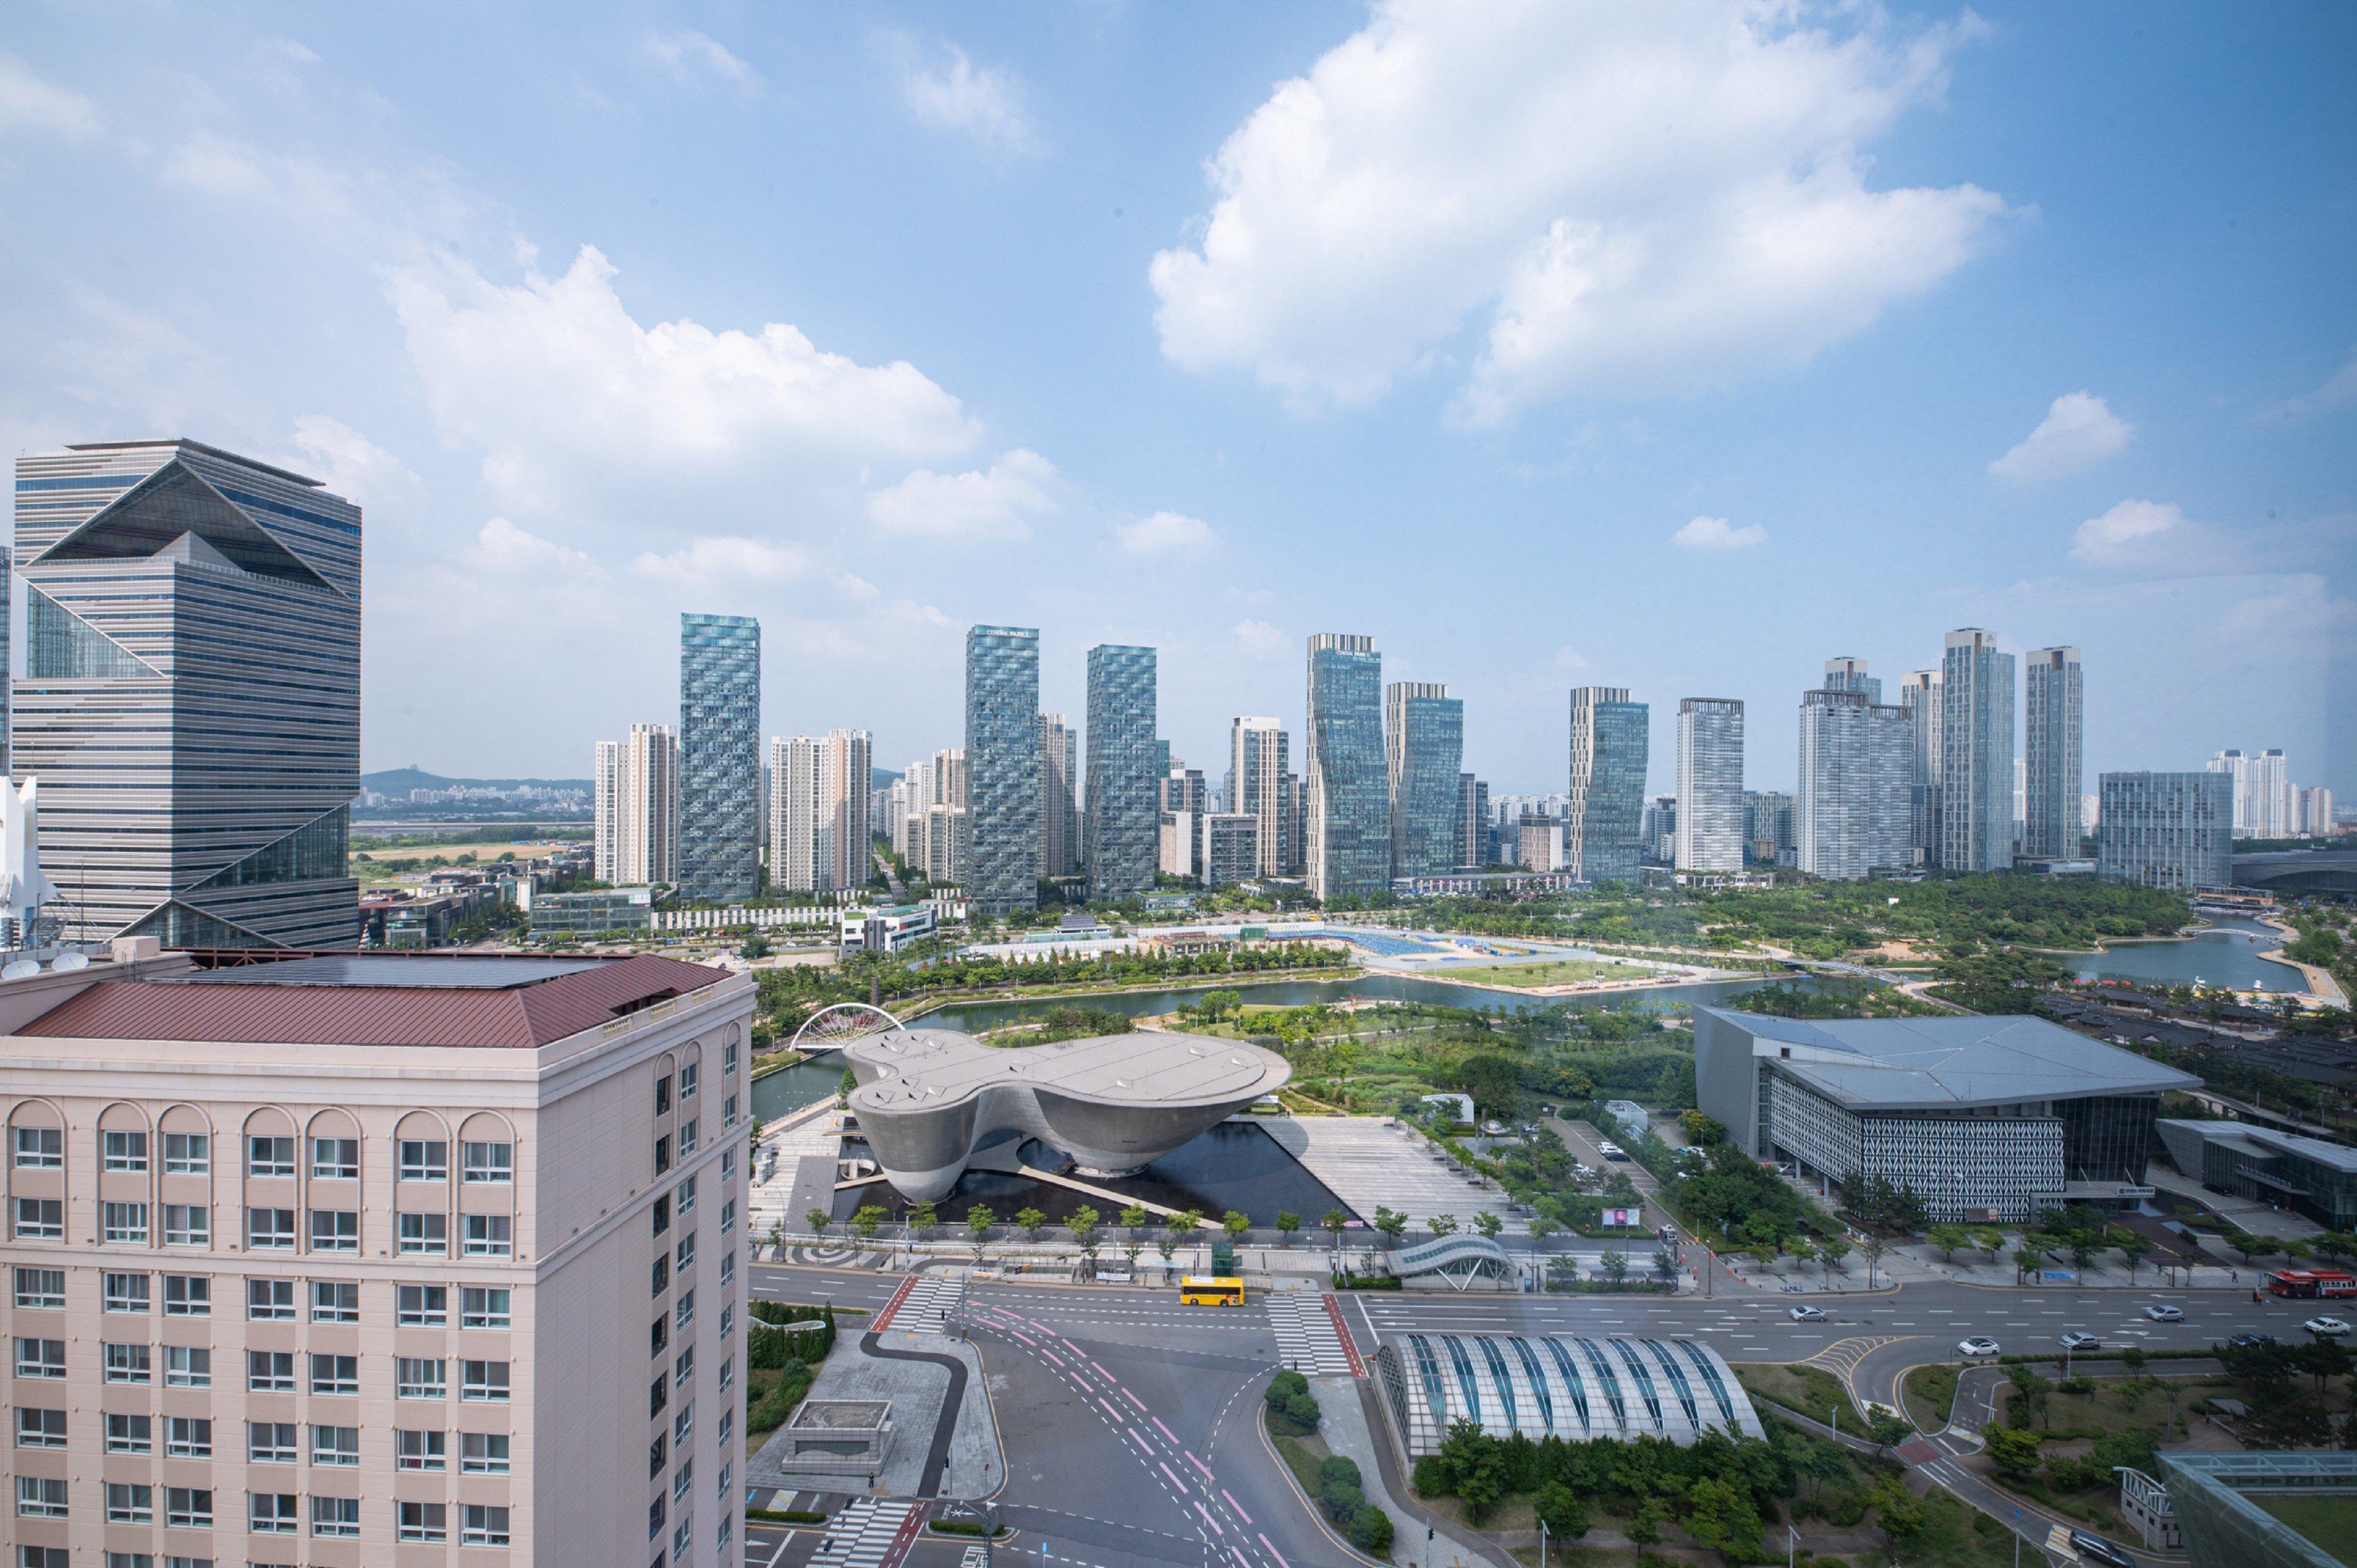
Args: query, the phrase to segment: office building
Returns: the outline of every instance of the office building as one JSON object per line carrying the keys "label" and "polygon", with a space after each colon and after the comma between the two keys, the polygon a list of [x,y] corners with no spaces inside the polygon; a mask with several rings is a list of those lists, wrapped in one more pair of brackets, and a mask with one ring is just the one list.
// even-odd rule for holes
{"label": "office building", "polygon": [[627,741],[598,743],[597,756],[595,851],[592,869],[597,879],[616,886],[671,884],[676,881],[680,792],[678,739],[670,725],[634,724]]}
{"label": "office building", "polygon": [[1458,777],[1462,756],[1463,701],[1449,697],[1445,683],[1394,682],[1385,689],[1386,776],[1390,807],[1391,875],[1417,876],[1445,874],[1457,866],[1458,847]]}
{"label": "office building", "polygon": [[1867,662],[1864,660],[1849,656],[1838,656],[1825,661],[1822,689],[1856,693],[1864,697],[1869,704],[1881,705],[1881,681],[1869,675]]}
{"label": "office building", "polygon": [[1642,855],[1645,779],[1649,764],[1650,713],[1648,704],[1631,702],[1627,688],[1581,687],[1569,693],[1569,762],[1567,793],[1564,810],[1566,868],[1590,884],[1608,881],[1635,884]]}
{"label": "office building", "polygon": [[681,698],[678,887],[684,899],[724,902],[754,897],[761,888],[759,628],[749,617],[683,613],[681,619]]}
{"label": "office building", "polygon": [[1808,1022],[1696,1006],[1695,1023],[1698,1104],[1744,1152],[1759,1158],[1797,1161],[1801,1176],[1831,1185],[1853,1175],[1912,1189],[1934,1222],[2020,1224],[2043,1208],[2081,1202],[2115,1208],[2152,1195],[2144,1180],[2161,1094],[2201,1086],[2194,1077],[2032,1016],[1984,1016]]}
{"label": "office building", "polygon": [[2196,772],[2110,772],[2099,776],[2099,875],[2178,892],[2225,887],[2233,884],[2233,789],[2231,778],[2219,771]]}
{"label": "office building", "polygon": [[2138,1530],[2147,1548],[2180,1552],[2191,1568],[2339,1568],[2346,1550],[2345,1499],[2357,1490],[2357,1454],[2309,1449],[2201,1452],[2182,1447],[2157,1455],[2157,1479],[2131,1467],[2122,1469],[2121,1512]]}
{"label": "office building", "polygon": [[1157,740],[1157,653],[1152,648],[1100,644],[1087,654],[1088,730],[1083,863],[1091,901],[1112,901],[1141,895],[1154,886],[1160,774],[1157,771],[1157,757],[1168,771],[1168,746]]}
{"label": "office building", "polygon": [[1202,836],[1199,875],[1207,887],[1216,887],[1255,879],[1259,862],[1257,820],[1249,814],[1214,811],[1206,813],[1201,820]]}
{"label": "office building", "polygon": [[1979,628],[1962,628],[1946,637],[1941,687],[1940,865],[1953,871],[1983,872],[2009,868],[2013,853],[2011,795],[2014,771],[2015,657],[1999,650],[1992,634]]}
{"label": "office building", "polygon": [[1457,832],[1457,867],[1480,871],[1492,862],[1489,817],[1488,784],[1470,773],[1460,773],[1458,779]]}
{"label": "office building", "polygon": [[964,883],[971,908],[977,916],[995,917],[1036,908],[1039,826],[1039,634],[1035,628],[975,625],[967,633],[965,682],[965,835],[971,845]]}
{"label": "office building", "polygon": [[1794,865],[1804,874],[1830,879],[1859,879],[1870,872],[1901,870],[1912,863],[1910,838],[1913,741],[1912,716],[1905,707],[1877,704],[1855,689],[1805,692],[1799,714],[1799,787],[1794,807]]}
{"label": "office building", "polygon": [[1682,871],[1727,872],[1742,869],[1744,703],[1734,699],[1688,698],[1681,700],[1677,733],[1677,802],[1674,865]]}
{"label": "office building", "polygon": [[1305,773],[1306,813],[1306,868],[1309,893],[1325,901],[1383,896],[1390,887],[1389,807],[1383,724],[1380,657],[1368,636],[1327,633],[1312,636],[1308,647]]}
{"label": "office building", "polygon": [[1081,837],[1078,800],[1079,776],[1077,736],[1059,713],[1038,715],[1040,766],[1040,854],[1039,875],[1044,880],[1075,875],[1080,868]]}
{"label": "office building", "polygon": [[439,1562],[735,1567],[744,1504],[745,1247],[751,978],[662,958],[261,953],[261,961],[215,968],[173,954],[1,982],[0,1073],[15,1093],[8,1117],[15,1489],[8,1562],[376,1564]]}
{"label": "office building", "polygon": [[2162,1119],[2156,1123],[2159,1139],[2176,1170],[2212,1191],[2292,1210],[2334,1231],[2344,1231],[2357,1222],[2357,1148],[2243,1122]]}
{"label": "office building", "polygon": [[1295,865],[1287,856],[1295,833],[1289,779],[1288,736],[1275,717],[1237,717],[1233,722],[1223,802],[1230,812],[1250,815],[1256,821],[1257,876],[1285,875]]}
{"label": "office building", "polygon": [[68,941],[145,933],[172,947],[353,947],[360,934],[358,884],[346,871],[350,802],[358,793],[362,510],[310,478],[190,441],[163,440],[77,446],[17,460],[13,577],[23,665],[12,670],[9,758],[16,776],[39,779],[43,862],[63,895],[56,911]]}
{"label": "office building", "polygon": [[2080,822],[2083,774],[2083,698],[2081,657],[2077,648],[2059,647],[2033,650],[2026,656],[2024,683],[2025,712],[2023,838],[2024,854],[2040,858],[2076,858],[2083,849]]}
{"label": "office building", "polygon": [[1910,712],[1913,757],[1910,786],[1910,836],[1913,862],[1918,865],[1938,865],[1940,853],[1940,774],[1943,743],[1941,713],[1942,671],[1924,670],[1910,672],[1901,684],[1901,703]]}
{"label": "office building", "polygon": [[1644,807],[1641,821],[1641,840],[1644,854],[1652,860],[1667,865],[1675,854],[1676,811],[1677,799],[1674,795],[1651,798]]}

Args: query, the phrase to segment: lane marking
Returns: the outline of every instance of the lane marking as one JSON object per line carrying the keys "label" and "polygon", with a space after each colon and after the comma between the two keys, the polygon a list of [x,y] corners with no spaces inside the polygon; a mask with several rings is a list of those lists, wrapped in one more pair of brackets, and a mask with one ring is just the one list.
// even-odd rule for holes
{"label": "lane marking", "polygon": [[1157,1465],[1170,1480],[1182,1497],[1186,1495],[1186,1484],[1171,1470],[1166,1462],[1157,1459]]}
{"label": "lane marking", "polygon": [[1125,1399],[1141,1412],[1146,1412],[1147,1408],[1143,1403],[1133,1392],[1124,1386],[1119,1391]]}
{"label": "lane marking", "polygon": [[1223,1537],[1224,1530],[1200,1501],[1194,1501],[1192,1505],[1196,1510],[1214,1532]]}
{"label": "lane marking", "polygon": [[1175,1447],[1180,1446],[1179,1441],[1166,1424],[1162,1423],[1158,1417],[1149,1417],[1152,1423]]}
{"label": "lane marking", "polygon": [[1226,1489],[1222,1488],[1221,1496],[1248,1527],[1254,1522],[1250,1516]]}
{"label": "lane marking", "polygon": [[1189,1451],[1184,1451],[1186,1458],[1200,1472],[1207,1482],[1216,1481],[1213,1473],[1203,1462]]}
{"label": "lane marking", "polygon": [[1281,1568],[1289,1568],[1287,1562],[1269,1540],[1265,1533],[1259,1533],[1257,1538]]}

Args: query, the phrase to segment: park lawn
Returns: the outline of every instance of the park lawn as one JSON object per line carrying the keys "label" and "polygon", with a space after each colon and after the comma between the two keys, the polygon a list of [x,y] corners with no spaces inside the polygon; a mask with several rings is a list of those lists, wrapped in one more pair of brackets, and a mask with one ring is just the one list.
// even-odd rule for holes
{"label": "park lawn", "polygon": [[2247,1493],[2248,1500],[2294,1530],[2351,1568],[2357,1568],[2357,1497],[2276,1495]]}
{"label": "park lawn", "polygon": [[[2120,1380],[2097,1380],[2095,1392],[2083,1395],[2053,1391],[2043,1426],[2030,1428],[2043,1436],[2066,1433],[2086,1437],[2123,1431],[2160,1427],[2169,1420],[2169,1405],[2161,1388],[2145,1390],[2132,1406],[2120,1402]],[[2233,1386],[2228,1379],[2213,1377],[2169,1380],[2178,1391],[2174,1429],[2179,1435],[2190,1429],[2191,1406],[2198,1399],[2212,1394],[2231,1394]],[[2001,1420],[2009,1409],[2010,1390],[2000,1390],[1996,1401]]]}
{"label": "park lawn", "polygon": [[1524,965],[1509,965],[1458,972],[1483,984],[1494,984],[1515,988],[1524,988],[1571,983],[1602,978],[1635,980],[1655,977],[1659,971],[1636,963],[1613,963],[1577,960],[1560,960]]}
{"label": "park lawn", "polygon": [[1865,1432],[1865,1418],[1836,1378],[1824,1369],[1803,1365],[1737,1363],[1733,1366],[1739,1382],[1750,1393],[1804,1414],[1823,1424],[1832,1425],[1836,1409],[1842,1412],[1854,1434]]}
{"label": "park lawn", "polygon": [[1996,1520],[1936,1488],[1920,1500],[1925,1511],[1925,1527],[1921,1534],[1900,1549],[1897,1558],[1904,1568],[2011,1568],[2016,1557],[2011,1531]]}
{"label": "park lawn", "polygon": [[1960,1370],[1956,1366],[1941,1365],[1918,1367],[1910,1371],[1902,1383],[1906,1415],[1924,1433],[1937,1433],[1948,1423],[1954,1402]]}

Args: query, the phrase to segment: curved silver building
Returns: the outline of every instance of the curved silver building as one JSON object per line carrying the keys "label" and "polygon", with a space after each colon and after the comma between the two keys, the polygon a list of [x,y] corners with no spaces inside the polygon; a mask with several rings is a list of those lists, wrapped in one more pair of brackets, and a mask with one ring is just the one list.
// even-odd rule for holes
{"label": "curved silver building", "polygon": [[1028,1136],[1069,1155],[1089,1175],[1125,1176],[1179,1148],[1219,1122],[1286,1082],[1291,1071],[1283,1057],[1232,1039],[1152,1031],[1006,1048],[991,1048],[963,1032],[904,1027],[847,1043],[843,1053],[858,1084],[847,1101],[878,1164],[894,1188],[914,1202],[947,1196],[979,1148]]}
{"label": "curved silver building", "polygon": [[1466,1420],[1493,1437],[1560,1438],[1566,1441],[1655,1436],[1684,1444],[1714,1428],[1730,1435],[1764,1436],[1758,1414],[1728,1365],[1716,1350],[1696,1341],[1419,1332],[1386,1340],[1376,1352],[1375,1369],[1409,1462],[1437,1451],[1454,1423]]}

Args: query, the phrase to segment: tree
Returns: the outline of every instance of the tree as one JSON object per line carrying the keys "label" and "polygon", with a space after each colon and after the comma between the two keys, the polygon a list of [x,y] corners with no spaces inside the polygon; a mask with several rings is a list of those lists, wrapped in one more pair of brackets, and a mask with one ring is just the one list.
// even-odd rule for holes
{"label": "tree", "polygon": [[1534,1498],[1534,1511],[1538,1519],[1545,1524],[1551,1536],[1558,1540],[1584,1535],[1590,1527],[1588,1516],[1579,1495],[1563,1482],[1549,1482],[1540,1487]]}
{"label": "tree", "polygon": [[1252,1223],[1250,1217],[1240,1211],[1230,1209],[1223,1214],[1221,1222],[1221,1229],[1232,1240],[1241,1239],[1250,1228]]}
{"label": "tree", "polygon": [[1149,1212],[1144,1205],[1132,1204],[1124,1207],[1119,1212],[1118,1219],[1120,1225],[1130,1232],[1133,1240],[1139,1238],[1148,1224]]}
{"label": "tree", "polygon": [[2013,1252],[2012,1258],[2017,1269],[2017,1285],[2020,1284],[2029,1272],[2038,1269],[2043,1261],[2041,1253],[2025,1242]]}
{"label": "tree", "polygon": [[996,1216],[989,1207],[977,1204],[970,1207],[965,1221],[972,1241],[979,1246],[996,1221]]}
{"label": "tree", "polygon": [[1679,1275],[1679,1267],[1673,1254],[1665,1248],[1655,1251],[1653,1258],[1653,1271],[1657,1280],[1664,1288],[1675,1288]]}
{"label": "tree", "polygon": [[1846,1236],[1836,1234],[1824,1238],[1817,1245],[1827,1272],[1844,1272],[1844,1260],[1852,1249],[1852,1244]]}
{"label": "tree", "polygon": [[857,1080],[855,1073],[851,1069],[846,1068],[838,1081],[837,1093],[838,1105],[844,1103],[857,1086]]}
{"label": "tree", "polygon": [[815,1207],[806,1211],[804,1219],[814,1236],[823,1237],[832,1221],[832,1215],[823,1209]]}
{"label": "tree", "polygon": [[781,1214],[773,1219],[767,1239],[774,1251],[781,1251],[785,1244],[786,1231],[786,1218]]}
{"label": "tree", "polygon": [[906,1222],[912,1239],[921,1241],[939,1222],[936,1202],[929,1198],[910,1205],[907,1212]]}
{"label": "tree", "polygon": [[1288,1247],[1295,1233],[1300,1230],[1303,1222],[1301,1216],[1281,1209],[1275,1218],[1275,1226],[1279,1233],[1282,1246]]}
{"label": "tree", "polygon": [[2136,1230],[2121,1228],[2114,1232],[2114,1243],[2128,1266],[2133,1286],[2140,1262],[2155,1248],[2152,1240]]}
{"label": "tree", "polygon": [[1016,1225],[1023,1231],[1028,1240],[1036,1242],[1048,1221],[1044,1212],[1034,1207],[1020,1209],[1014,1218]]}
{"label": "tree", "polygon": [[1340,1208],[1333,1208],[1326,1212],[1319,1220],[1320,1227],[1329,1231],[1338,1243],[1341,1234],[1350,1222],[1347,1216]]}
{"label": "tree", "polygon": [[1504,1221],[1497,1216],[1486,1210],[1478,1213],[1473,1221],[1473,1229],[1483,1237],[1494,1240],[1502,1232]]}
{"label": "tree", "polygon": [[1458,1222],[1453,1215],[1440,1214],[1432,1217],[1427,1222],[1427,1227],[1436,1240],[1452,1234],[1458,1230]]}
{"label": "tree", "polygon": [[1098,1232],[1102,1220],[1101,1213],[1093,1207],[1084,1206],[1075,1210],[1070,1219],[1069,1224],[1083,1254],[1092,1260],[1098,1245]]}
{"label": "tree", "polygon": [[2050,1403],[2051,1384],[2025,1363],[2017,1363],[2008,1370],[2008,1378],[2014,1391],[2009,1409],[2009,1423],[2017,1429],[2027,1429],[2034,1421],[2042,1425]]}
{"label": "tree", "polygon": [[1873,1495],[1874,1506],[1891,1549],[1890,1561],[1898,1563],[1900,1548],[1921,1534],[1928,1521],[1923,1504],[1912,1498],[1895,1478],[1877,1487]]}
{"label": "tree", "polygon": [[2042,1444],[2039,1438],[2029,1432],[1992,1426],[1983,1434],[1987,1455],[1997,1471],[2008,1479],[2017,1482],[2028,1479],[2040,1466]]}
{"label": "tree", "polygon": [[1406,1215],[1379,1205],[1372,1226],[1385,1237],[1389,1246],[1395,1248],[1409,1221]]}
{"label": "tree", "polygon": [[1600,1265],[1609,1283],[1617,1288],[1624,1282],[1629,1271],[1629,1265],[1625,1255],[1617,1250],[1604,1251],[1600,1259]]}
{"label": "tree", "polygon": [[1878,1232],[1868,1230],[1862,1246],[1868,1268],[1867,1286],[1870,1290],[1876,1287],[1878,1264],[1887,1250],[1888,1244]]}
{"label": "tree", "polygon": [[1760,1521],[1749,1494],[1716,1477],[1706,1477],[1693,1482],[1687,1489],[1684,1527],[1698,1544],[1727,1553],[1731,1561],[1749,1546],[1756,1546]]}
{"label": "tree", "polygon": [[888,1212],[881,1205],[865,1205],[856,1209],[852,1220],[852,1227],[863,1241],[872,1241]]}
{"label": "tree", "polygon": [[1953,1263],[1953,1252],[1968,1245],[1969,1237],[1962,1227],[1949,1224],[1932,1226],[1928,1234],[1928,1240],[1932,1247],[1942,1254],[1943,1261]]}

